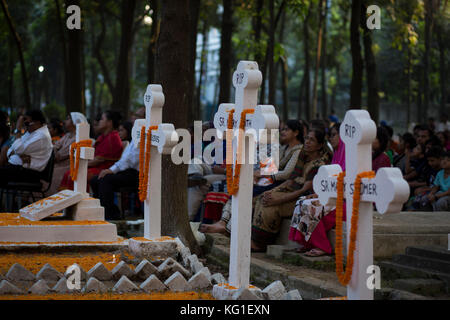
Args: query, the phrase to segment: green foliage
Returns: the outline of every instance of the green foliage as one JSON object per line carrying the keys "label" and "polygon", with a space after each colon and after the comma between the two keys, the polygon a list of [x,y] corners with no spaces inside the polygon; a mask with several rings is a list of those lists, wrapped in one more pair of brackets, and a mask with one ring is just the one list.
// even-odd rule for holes
{"label": "green foliage", "polygon": [[45,105],[42,110],[48,121],[49,120],[55,118],[60,120],[65,119],[66,115],[66,112],[65,107],[54,102],[50,102],[52,103]]}

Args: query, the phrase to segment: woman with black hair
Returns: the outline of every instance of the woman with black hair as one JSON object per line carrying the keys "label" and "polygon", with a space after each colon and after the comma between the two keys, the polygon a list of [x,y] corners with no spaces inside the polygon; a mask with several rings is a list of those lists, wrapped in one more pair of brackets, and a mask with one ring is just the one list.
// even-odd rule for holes
{"label": "woman with black hair", "polygon": [[379,168],[384,167],[391,167],[391,163],[389,158],[385,152],[387,148],[389,140],[389,136],[385,128],[381,127],[377,127],[377,133],[376,138],[372,144],[372,170],[376,172]]}
{"label": "woman with black hair", "polygon": [[[254,172],[255,184],[253,190],[253,195],[254,197],[281,184],[283,182],[288,179],[294,169],[304,142],[303,127],[301,123],[297,120],[289,120],[282,125],[280,132],[280,144],[282,145],[279,150],[280,159],[277,172],[269,175],[265,174],[264,169],[258,170]],[[261,182],[263,180],[269,181],[264,186]]]}
{"label": "woman with black hair", "polygon": [[282,218],[291,217],[297,200],[301,196],[313,194],[312,181],[320,166],[330,163],[331,155],[329,151],[326,147],[325,132],[318,128],[313,128],[308,133],[305,139],[304,147],[300,153],[296,166],[289,179],[277,187],[264,193],[257,198],[254,209],[252,228],[252,251],[265,251],[267,245],[272,244],[279,232]]}
{"label": "woman with black hair", "polygon": [[130,142],[132,137],[131,136],[133,124],[129,121],[124,121],[119,125],[118,132],[120,137],[122,141],[126,141]]}
{"label": "woman with black hair", "polygon": [[48,125],[48,127],[50,134],[52,138],[52,143],[54,144],[64,136],[63,122],[58,119],[51,119]]}
{"label": "woman with black hair", "polygon": [[[120,159],[123,149],[123,145],[117,130],[120,122],[121,117],[119,113],[112,111],[107,111],[102,114],[102,116],[96,128],[100,134],[96,140],[94,146],[95,150],[94,159],[88,162],[88,173],[87,178],[89,182],[93,177],[98,175],[102,170],[111,167],[114,163]],[[70,176],[70,171],[67,171],[61,184],[60,189],[73,189],[73,182]]]}

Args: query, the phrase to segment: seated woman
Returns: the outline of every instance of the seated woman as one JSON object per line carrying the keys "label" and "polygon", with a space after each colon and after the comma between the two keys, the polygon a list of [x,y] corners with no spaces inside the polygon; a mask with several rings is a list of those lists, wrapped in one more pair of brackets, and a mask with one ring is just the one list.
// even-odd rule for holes
{"label": "seated woman", "polygon": [[[281,146],[279,151],[280,159],[278,167],[278,172],[269,176],[265,176],[263,170],[258,170],[254,172],[255,184],[253,188],[253,197],[257,196],[266,191],[274,188],[289,178],[294,169],[304,142],[303,127],[301,123],[297,120],[289,120],[281,126],[280,135],[280,142]],[[260,185],[262,178],[268,180],[272,183],[265,185]]]}
{"label": "seated woman", "polygon": [[273,243],[279,231],[282,218],[287,218],[291,216],[297,199],[301,196],[312,194],[312,181],[320,166],[330,163],[331,155],[326,146],[325,136],[325,132],[317,128],[312,128],[306,137],[303,149],[299,156],[298,162],[290,178],[279,186],[262,194],[257,198],[254,210],[252,228],[252,242],[251,246],[253,251],[264,251],[267,245]]}
{"label": "seated woman", "polygon": [[[318,200],[316,194],[299,200],[295,209],[292,220],[289,240],[298,242],[300,246],[296,251],[300,253],[305,252],[305,255],[315,257],[333,253],[333,249],[326,233],[335,226],[336,220],[336,212],[335,207],[327,206],[322,206]],[[372,144],[373,152],[372,168],[375,172],[382,167],[390,167],[390,161],[388,157],[384,152],[388,142],[388,135],[380,126],[377,130],[377,137]],[[345,146],[339,138],[339,125],[335,125],[331,130],[330,141],[333,148],[335,150],[333,155],[332,164],[339,164],[344,172],[345,170]],[[343,219],[346,220],[346,208],[344,201],[343,214]]]}
{"label": "seated woman", "polygon": [[64,126],[66,133],[62,138],[55,142],[53,148],[55,156],[55,160],[54,167],[51,184],[50,188],[47,193],[47,196],[57,193],[65,172],[70,169],[69,155],[70,149],[70,145],[75,142],[76,136],[76,125],[80,123],[87,123],[87,119],[82,113],[76,112],[71,112],[67,117],[64,122]]}
{"label": "seated woman", "polygon": [[[310,256],[319,256],[332,253],[332,246],[327,236],[327,232],[335,226],[336,218],[336,214],[335,207],[323,206],[318,202],[317,195],[303,197],[297,201],[292,218],[289,237],[289,240],[297,242],[300,246],[296,251],[300,253],[306,252],[305,255]],[[330,142],[334,151],[333,158],[331,163],[340,165],[343,171],[345,171],[345,146],[339,136],[340,123],[336,123],[330,130]],[[345,218],[345,202],[344,204],[344,220]]]}
{"label": "seated woman", "polygon": [[[122,142],[119,136],[117,129],[119,125],[120,117],[118,113],[111,111],[105,111],[103,114],[96,128],[100,134],[95,142],[94,146],[95,150],[94,159],[88,162],[88,167],[87,180],[90,181],[93,177],[98,175],[102,170],[111,167],[114,163],[120,159],[123,149]],[[70,176],[70,170],[64,174],[64,176],[59,190],[68,189],[73,190],[73,181]]]}
{"label": "seated woman", "polygon": [[52,139],[52,143],[54,144],[64,136],[64,134],[63,123],[58,119],[55,118],[51,119],[48,125],[48,129],[50,133]]}
{"label": "seated woman", "polygon": [[118,132],[120,137],[122,141],[126,141],[130,142],[132,137],[131,138],[132,133],[132,129],[133,125],[130,121],[124,121],[119,125]]}

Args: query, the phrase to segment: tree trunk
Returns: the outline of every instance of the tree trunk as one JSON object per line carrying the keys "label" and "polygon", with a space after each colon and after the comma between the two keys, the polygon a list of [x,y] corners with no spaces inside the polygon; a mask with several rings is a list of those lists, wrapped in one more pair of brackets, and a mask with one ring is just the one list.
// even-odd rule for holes
{"label": "tree trunk", "polygon": [[270,19],[268,32],[269,40],[267,46],[267,50],[266,57],[268,77],[267,76],[268,82],[268,104],[275,105],[276,83],[276,77],[274,65],[274,57],[275,35],[276,26],[275,19],[275,0],[269,0],[269,13]]}
{"label": "tree trunk", "polygon": [[360,109],[362,104],[362,87],[363,69],[363,65],[361,53],[360,36],[359,27],[360,23],[361,7],[361,0],[353,0],[352,3],[351,19],[350,30],[351,52],[352,58],[352,71],[351,90],[350,105],[350,109]]}
{"label": "tree trunk", "polygon": [[199,15],[201,4],[200,0],[191,0],[189,3],[189,8],[190,30],[191,30],[189,39],[190,45],[190,67],[192,71],[190,73],[191,94],[192,100],[189,105],[190,105],[190,109],[188,111],[188,123],[192,125],[195,119],[196,121],[196,97],[194,93],[196,92],[196,72],[195,72],[197,53],[197,37],[198,29]]}
{"label": "tree trunk", "polygon": [[209,28],[208,24],[206,20],[203,21],[202,36],[203,42],[202,44],[201,57],[199,75],[199,79],[197,89],[196,98],[196,102],[194,108],[194,112],[195,120],[201,119],[201,97],[203,82],[203,78],[207,76],[206,72],[207,60],[207,56],[208,36]]}
{"label": "tree trunk", "polygon": [[408,53],[407,64],[407,125],[408,127],[411,120],[411,50],[409,46],[409,44],[407,48]]}
{"label": "tree trunk", "polygon": [[439,52],[439,57],[440,65],[439,70],[440,70],[439,74],[440,78],[440,89],[441,93],[440,106],[440,113],[443,114],[445,113],[446,106],[447,90],[446,85],[448,77],[448,75],[446,72],[446,55],[445,44],[442,35],[442,30],[440,30],[437,33]]}
{"label": "tree trunk", "polygon": [[310,2],[309,6],[308,11],[303,24],[303,38],[304,36],[303,42],[305,63],[304,72],[304,81],[305,79],[303,90],[304,88],[304,105],[307,121],[310,121],[313,117],[312,110],[310,110],[310,67],[309,44],[309,28],[308,24],[309,22],[309,18],[311,14],[311,9],[312,5]]}
{"label": "tree trunk", "polygon": [[[187,114],[192,102],[192,87],[190,82],[191,64],[190,45],[189,41],[190,33],[196,30],[190,30],[189,16],[185,14],[189,10],[187,1],[164,0],[161,7],[161,27],[157,50],[157,82],[162,85],[165,96],[165,104],[163,108],[163,121],[167,123],[173,123],[176,128],[187,128]],[[175,165],[172,161],[170,156],[164,154],[162,164],[162,234],[167,236],[180,237],[181,241],[190,247],[191,251],[198,253],[199,249],[190,227],[187,211],[187,164]]]}
{"label": "tree trunk", "polygon": [[232,57],[232,39],[233,23],[232,19],[233,13],[233,0],[223,0],[223,5],[224,9],[222,17],[221,36],[220,61],[220,77],[219,82],[220,86],[219,95],[219,103],[228,102],[230,101],[230,95],[232,71],[231,61]]}
{"label": "tree trunk", "polygon": [[[97,86],[96,88],[97,80],[97,74],[98,76],[97,66],[94,59],[90,59],[90,63],[89,61],[90,67],[90,87],[91,99],[89,113],[89,118],[92,119],[95,117],[96,104],[97,100]],[[92,56],[94,56],[95,46],[95,37],[94,32],[91,32],[91,52]],[[92,20],[91,19],[91,25],[93,31],[94,29],[94,24]]]}
{"label": "tree trunk", "polygon": [[304,101],[305,92],[306,78],[306,73],[305,73],[302,78],[302,80],[299,89],[298,107],[297,112],[297,118],[300,119],[304,117],[308,117],[308,116],[309,110],[305,108],[304,110],[303,106],[307,103],[305,102]]}
{"label": "tree trunk", "polygon": [[23,51],[23,47],[21,39],[19,35],[16,30],[14,23],[10,14],[6,0],[1,0],[1,3],[5,18],[6,18],[10,32],[16,44],[18,52],[21,69],[23,89],[24,91],[24,101],[26,109],[31,109],[31,101],[29,87],[27,74],[24,57]]}
{"label": "tree trunk", "polygon": [[100,14],[101,30],[99,35],[97,41],[95,48],[95,55],[99,63],[105,82],[110,92],[111,96],[115,95],[114,94],[114,85],[108,68],[101,53],[101,46],[104,40],[106,32],[106,26],[104,14],[104,4],[102,1],[100,4]]}
{"label": "tree trunk", "polygon": [[312,111],[313,117],[316,117],[317,113],[317,86],[319,70],[321,57],[322,45],[323,24],[324,18],[323,8],[323,4],[325,0],[320,0],[318,9],[319,13],[319,27],[317,41],[316,63],[314,76],[313,91],[313,100]]}
{"label": "tree trunk", "polygon": [[[281,83],[283,102],[283,119],[284,121],[288,120],[289,116],[288,85],[288,71],[287,56],[285,55],[280,58],[278,66],[281,66]],[[286,11],[283,11],[281,19],[281,24],[280,28],[279,41],[282,44],[284,41],[284,36],[286,17]],[[278,74],[277,70],[275,74]]]}
{"label": "tree trunk", "polygon": [[[67,99],[67,112],[84,112],[85,108],[84,101],[84,94],[83,75],[82,70],[83,66],[82,62],[83,48],[82,33],[83,27],[79,30],[77,29],[67,30],[68,38],[67,62],[68,60],[68,83],[67,90],[68,88]],[[68,2],[66,6],[75,5],[80,6],[80,0],[73,0]]]}
{"label": "tree trunk", "polygon": [[321,91],[322,95],[321,99],[322,109],[322,115],[323,119],[326,119],[328,114],[327,88],[327,75],[326,71],[327,65],[327,21],[328,7],[328,3],[329,2],[325,1],[325,8],[324,19],[322,43],[323,43],[322,48],[321,71]]}
{"label": "tree trunk", "polygon": [[340,73],[341,73],[340,69],[340,65],[338,64],[336,67],[336,82],[332,90],[332,92],[330,104],[330,110],[335,110],[336,100],[337,93],[340,80]]}
{"label": "tree trunk", "polygon": [[156,0],[151,2],[152,5],[151,9],[153,10],[152,19],[152,23],[147,58],[147,80],[149,84],[155,83],[155,69],[156,45],[159,34],[160,24],[159,12],[160,4],[160,0]]}
{"label": "tree trunk", "polygon": [[430,58],[432,34],[433,12],[433,7],[432,0],[425,0],[425,50],[423,58],[423,94],[424,96],[423,107],[421,111],[421,118],[424,119],[427,117],[427,113],[429,108],[430,98],[430,87],[429,83],[430,69]]}
{"label": "tree trunk", "polygon": [[372,48],[372,32],[367,28],[366,24],[365,13],[367,11],[367,7],[365,4],[361,6],[361,26],[364,30],[363,35],[364,52],[366,72],[366,77],[368,94],[367,101],[368,110],[370,114],[372,119],[375,123],[379,123],[379,106],[378,83],[378,78],[376,66],[376,62],[374,54]]}
{"label": "tree trunk", "polygon": [[66,29],[63,22],[61,13],[61,9],[60,5],[59,0],[54,0],[55,4],[58,24],[58,29],[59,31],[62,50],[63,65],[64,75],[63,91],[64,93],[64,103],[67,107],[68,103],[68,92],[69,78],[68,67],[67,46],[65,38],[65,31]]}
{"label": "tree trunk", "polygon": [[119,56],[117,67],[115,87],[112,104],[112,109],[121,112],[123,117],[127,119],[130,105],[130,83],[129,79],[130,75],[131,57],[131,51],[133,43],[133,36],[134,14],[136,6],[136,0],[122,0],[121,27],[121,36]]}

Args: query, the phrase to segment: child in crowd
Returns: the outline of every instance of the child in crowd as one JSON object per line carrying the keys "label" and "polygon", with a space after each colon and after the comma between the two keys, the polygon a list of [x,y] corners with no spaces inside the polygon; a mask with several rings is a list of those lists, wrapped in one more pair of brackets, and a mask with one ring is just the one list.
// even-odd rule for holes
{"label": "child in crowd", "polygon": [[429,193],[428,198],[432,205],[434,211],[450,211],[450,152],[447,151],[441,158],[441,170],[437,174],[435,179],[433,183],[433,187]]}
{"label": "child in crowd", "polygon": [[418,184],[418,179],[427,165],[427,161],[425,157],[425,151],[424,153],[425,147],[421,144],[416,144],[411,153],[407,148],[405,151],[406,158],[405,161],[405,173],[404,178],[410,186],[411,190],[411,194],[413,194],[415,188],[422,186],[423,185]]}
{"label": "child in crowd", "polygon": [[397,148],[398,150],[398,154],[394,156],[393,161],[393,167],[397,167],[401,170],[403,175],[405,175],[406,165],[406,150],[408,150],[410,154],[413,149],[414,149],[416,145],[416,141],[414,137],[411,133],[407,132],[406,133],[401,136],[400,135],[399,143]]}
{"label": "child in crowd", "polygon": [[433,187],[433,183],[438,173],[441,169],[441,161],[443,153],[442,149],[438,147],[432,147],[426,154],[427,164],[422,171],[416,182],[417,187],[414,192],[415,198],[412,205],[414,210],[431,210],[431,204],[428,199],[428,196]]}

